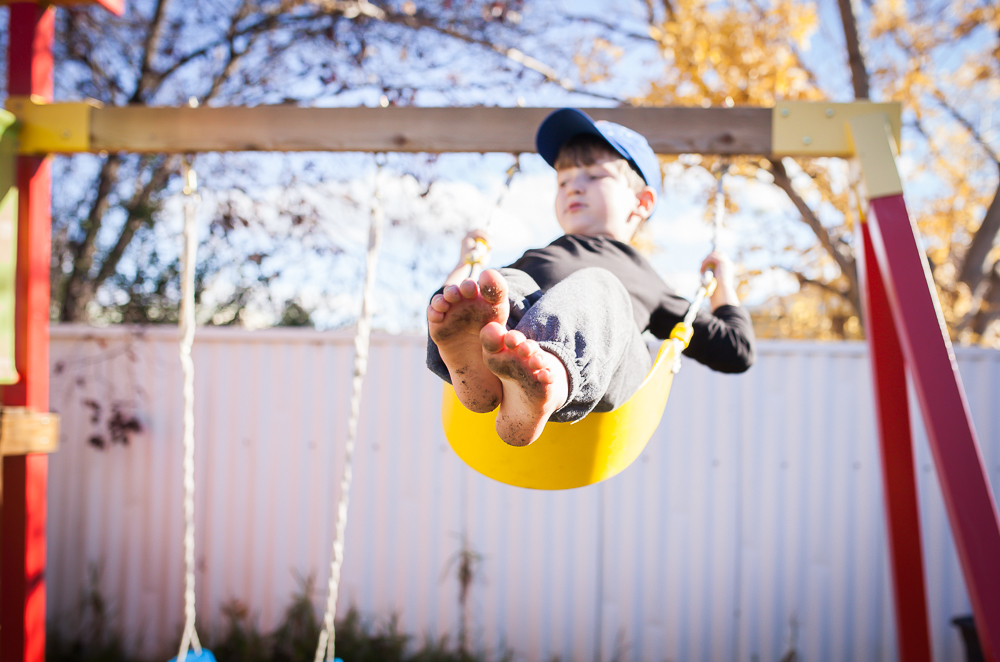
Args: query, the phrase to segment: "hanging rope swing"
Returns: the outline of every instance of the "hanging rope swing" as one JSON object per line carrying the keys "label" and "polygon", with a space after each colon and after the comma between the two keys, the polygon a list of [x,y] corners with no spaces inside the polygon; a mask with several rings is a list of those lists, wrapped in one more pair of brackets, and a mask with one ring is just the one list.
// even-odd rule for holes
{"label": "hanging rope swing", "polygon": [[194,459],[195,442],[194,433],[194,367],[191,353],[195,332],[195,269],[197,245],[196,215],[200,198],[197,191],[197,176],[190,159],[186,157],[182,162],[185,200],[184,205],[183,247],[181,258],[181,299],[179,324],[181,332],[179,351],[183,380],[183,435],[184,539],[185,582],[184,599],[185,624],[178,654],[171,662],[215,662],[214,654],[202,647],[195,628],[196,615],[195,602],[195,492]]}
{"label": "hanging rope swing", "polygon": [[326,610],[323,621],[324,626],[320,636],[314,660],[320,662],[335,660],[335,618],[342,564],[350,491],[353,480],[353,463],[360,411],[362,389],[367,370],[377,260],[381,244],[384,213],[380,196],[380,180],[383,162],[376,157],[377,168],[372,206],[361,314],[358,321],[354,344],[355,356],[347,439],[345,443],[344,466],[340,487],[340,496],[336,511],[335,536],[333,547]]}
{"label": "hanging rope swing", "polygon": [[[699,289],[682,322],[677,324],[660,347],[653,365],[640,387],[624,405],[610,412],[593,413],[574,423],[547,423],[540,437],[527,447],[513,447],[502,441],[495,431],[496,412],[481,414],[471,412],[462,405],[449,384],[444,385],[442,401],[442,420],[446,437],[458,456],[472,468],[486,476],[511,486],[548,490],[570,489],[596,483],[620,473],[639,456],[658,426],[667,402],[674,375],[680,368],[680,355],[690,342],[693,332],[692,324],[705,298],[711,296],[716,284],[713,272],[705,271]],[[725,209],[722,182],[725,173],[720,170],[713,235],[713,251]]]}

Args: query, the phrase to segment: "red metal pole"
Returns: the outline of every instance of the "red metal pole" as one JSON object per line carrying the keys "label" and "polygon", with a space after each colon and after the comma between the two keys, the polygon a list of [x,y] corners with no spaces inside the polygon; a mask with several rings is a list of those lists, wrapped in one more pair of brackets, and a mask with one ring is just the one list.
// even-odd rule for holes
{"label": "red metal pole", "polygon": [[[45,632],[46,496],[48,457],[43,454],[5,457],[3,463],[3,500],[0,530],[0,659],[4,662],[45,662]],[[31,407],[40,412],[48,411],[48,339],[51,215],[50,166],[46,158],[19,157],[17,165],[17,183],[19,190],[16,296],[15,365],[21,377],[19,383],[3,388],[4,405]],[[9,95],[37,95],[48,101],[53,100],[52,47],[54,35],[54,9],[26,3],[11,4],[9,15]]]}
{"label": "red metal pole", "polygon": [[864,287],[865,328],[872,368],[879,435],[885,507],[896,612],[896,626],[901,662],[930,662],[932,658],[920,530],[919,509],[909,413],[905,363],[885,288],[872,245],[868,223],[861,222],[858,233],[862,254],[858,264]]}
{"label": "red metal pole", "polygon": [[869,222],[872,242],[906,360],[918,396],[975,619],[976,627],[985,660],[996,662],[1000,642],[1000,521],[986,474],[951,345],[926,260],[917,240],[916,230],[910,222],[902,194],[871,199]]}

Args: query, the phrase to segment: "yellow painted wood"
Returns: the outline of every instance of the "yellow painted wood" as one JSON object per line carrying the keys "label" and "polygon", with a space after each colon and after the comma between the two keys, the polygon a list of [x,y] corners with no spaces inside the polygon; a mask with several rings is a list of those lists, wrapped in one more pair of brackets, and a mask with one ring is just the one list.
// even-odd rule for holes
{"label": "yellow painted wood", "polygon": [[442,404],[442,419],[446,436],[457,455],[472,468],[484,475],[509,485],[544,490],[568,489],[592,484],[614,476],[631,464],[640,454],[660,422],[673,379],[672,367],[676,343],[668,340],[662,343],[653,366],[637,392],[621,407],[611,412],[593,413],[576,423],[548,423],[540,438],[527,447],[511,447],[500,439],[495,430],[496,413],[478,414],[465,409],[458,400],[451,386],[445,383]]}
{"label": "yellow painted wood", "polygon": [[849,132],[857,158],[861,165],[865,192],[869,200],[903,193],[902,183],[896,163],[895,156],[898,152],[898,143],[891,129],[890,119],[884,113],[875,113],[856,117],[849,119]]}
{"label": "yellow painted wood", "polygon": [[17,234],[18,192],[16,179],[17,141],[18,126],[14,115],[4,110],[0,110],[0,384],[14,384],[20,379],[15,366],[14,346],[15,330]]}
{"label": "yellow painted wood", "polygon": [[47,413],[38,413],[23,407],[3,407],[0,417],[0,455],[21,455],[33,453],[52,453],[58,449],[59,439],[60,418],[57,414]]}
{"label": "yellow painted wood", "polygon": [[781,101],[776,104],[772,112],[772,152],[774,156],[850,157],[855,154],[848,135],[846,123],[855,117],[879,113],[887,117],[897,144],[900,138],[901,124],[901,103],[876,103],[864,101],[845,103],[832,103],[789,101]]}
{"label": "yellow painted wood", "polygon": [[15,115],[21,125],[19,140],[19,153],[27,155],[43,155],[51,153],[71,153],[91,151],[90,143],[91,112],[101,104],[97,101],[45,103],[36,97],[13,96],[6,99],[6,109]]}

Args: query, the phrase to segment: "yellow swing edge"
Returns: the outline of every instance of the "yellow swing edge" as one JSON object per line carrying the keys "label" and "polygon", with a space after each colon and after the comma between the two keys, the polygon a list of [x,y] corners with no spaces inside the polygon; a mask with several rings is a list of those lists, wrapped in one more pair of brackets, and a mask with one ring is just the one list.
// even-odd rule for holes
{"label": "yellow swing edge", "polygon": [[462,406],[450,385],[445,383],[442,398],[442,420],[445,433],[453,449],[464,462],[483,475],[509,485],[540,490],[570,489],[596,483],[618,474],[638,457],[660,423],[672,383],[675,354],[682,344],[668,339],[661,344],[655,361],[640,388],[624,405],[611,412],[593,413],[576,423],[548,423],[539,439],[527,447],[514,447],[502,442],[495,430],[496,412],[476,414]]}

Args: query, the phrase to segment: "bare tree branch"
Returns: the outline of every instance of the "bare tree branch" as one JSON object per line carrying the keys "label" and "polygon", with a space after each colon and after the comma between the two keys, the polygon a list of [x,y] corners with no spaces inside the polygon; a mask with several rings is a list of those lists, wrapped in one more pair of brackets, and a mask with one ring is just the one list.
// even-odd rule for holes
{"label": "bare tree branch", "polygon": [[[660,43],[648,34],[642,34],[635,32],[623,31],[620,25],[616,24],[611,21],[594,16],[587,16],[567,14],[565,19],[578,23],[591,24],[599,26],[627,38],[652,43]],[[650,25],[654,21],[650,19]]]}
{"label": "bare tree branch", "polygon": [[165,26],[165,11],[168,0],[157,0],[152,19],[143,50],[143,57],[135,90],[129,103],[144,103],[148,98],[150,89],[154,89],[156,78],[152,70],[152,60],[159,51],[160,44]]}
{"label": "bare tree branch", "polygon": [[95,200],[92,204],[86,221],[83,226],[85,233],[83,238],[78,242],[71,242],[72,270],[69,276],[65,281],[62,295],[61,318],[65,320],[79,320],[91,293],[85,286],[93,265],[97,234],[101,227],[103,217],[109,206],[108,196],[117,178],[121,162],[117,155],[112,155],[106,158],[97,179]]}
{"label": "bare tree branch", "polygon": [[774,183],[786,193],[799,212],[803,221],[813,232],[825,250],[838,265],[844,277],[848,280],[849,288],[847,292],[839,292],[852,306],[860,316],[862,309],[861,305],[856,264],[854,257],[846,253],[842,249],[795,189],[782,162],[776,160],[771,162],[770,172],[774,178]]}
{"label": "bare tree branch", "polygon": [[576,87],[570,80],[560,77],[553,68],[515,48],[508,47],[462,33],[449,27],[439,25],[418,12],[412,16],[404,13],[384,11],[380,19],[388,23],[405,25],[414,29],[424,28],[466,43],[477,45],[492,51],[526,68],[542,75],[546,81],[554,83],[569,91],[603,99],[615,101],[623,105],[630,105],[628,100],[615,96],[599,93]]}
{"label": "bare tree branch", "polygon": [[128,216],[114,246],[103,261],[99,271],[93,280],[93,290],[95,291],[110,277],[116,272],[119,262],[135,233],[150,217],[150,200],[153,195],[164,188],[170,175],[179,168],[179,156],[173,155],[167,159],[154,170],[151,177],[146,183],[129,202],[127,206]]}
{"label": "bare tree branch", "polygon": [[848,294],[829,283],[809,278],[799,272],[795,272],[785,269],[784,270],[788,273],[796,278],[801,286],[813,286],[842,298],[849,299]]}

